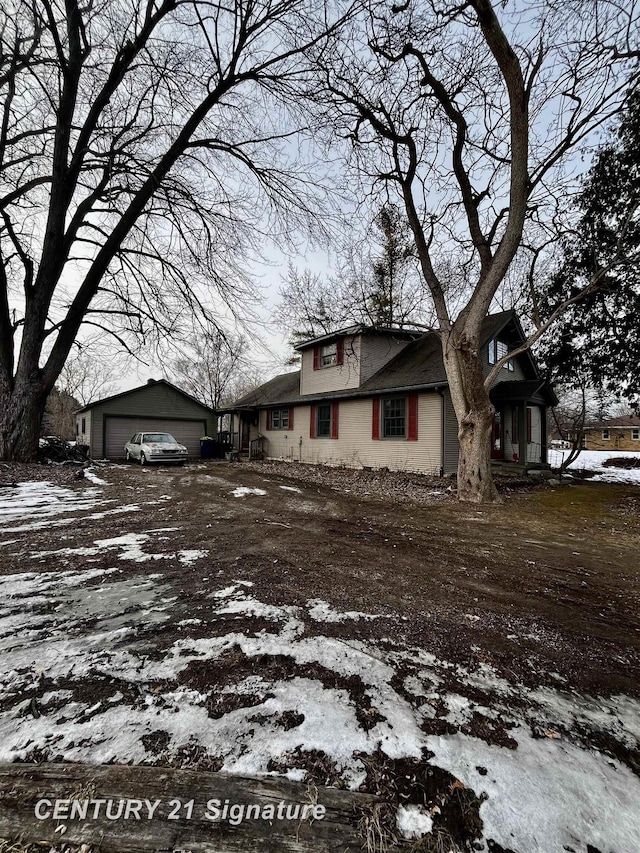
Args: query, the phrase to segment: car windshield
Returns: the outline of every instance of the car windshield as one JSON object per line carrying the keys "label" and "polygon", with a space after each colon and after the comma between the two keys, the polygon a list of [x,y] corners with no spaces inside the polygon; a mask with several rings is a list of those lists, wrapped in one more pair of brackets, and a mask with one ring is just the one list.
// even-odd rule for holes
{"label": "car windshield", "polygon": [[165,433],[147,433],[142,436],[142,441],[146,443],[176,443],[176,442],[172,435]]}

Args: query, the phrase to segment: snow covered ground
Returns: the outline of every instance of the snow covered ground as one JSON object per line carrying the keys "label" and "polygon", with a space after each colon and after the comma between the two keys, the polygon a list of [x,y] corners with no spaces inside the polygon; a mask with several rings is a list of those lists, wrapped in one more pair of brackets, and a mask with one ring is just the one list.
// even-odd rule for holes
{"label": "snow covered ground", "polygon": [[[640,452],[626,451],[582,451],[576,460],[570,465],[570,469],[597,472],[592,480],[603,482],[640,484],[640,468],[627,470],[613,467],[605,467],[604,462],[611,458],[629,457],[640,458]],[[549,449],[548,454],[548,461],[552,468],[558,468],[569,454],[570,450],[561,450]]]}
{"label": "snow covered ground", "polygon": [[[180,527],[152,527],[53,551],[33,549],[23,572],[0,576],[0,761],[61,759],[93,763],[170,763],[186,753],[205,755],[216,768],[239,775],[284,772],[294,780],[307,778],[300,754],[324,753],[340,781],[355,790],[367,779],[367,757],[380,750],[390,759],[427,760],[479,796],[483,832],[474,850],[489,850],[489,840],[517,853],[587,852],[638,853],[640,834],[640,779],[620,760],[595,749],[586,733],[595,732],[635,751],[640,740],[640,703],[622,694],[606,697],[581,695],[563,688],[530,688],[503,679],[486,663],[473,670],[435,657],[420,647],[334,636],[328,628],[384,618],[380,614],[338,610],[319,598],[302,604],[277,606],[260,600],[249,581],[226,577],[213,590],[203,585],[215,571],[215,556],[202,549],[174,548],[170,542]],[[60,520],[71,506],[89,518],[105,499],[102,489],[69,490],[43,483],[24,485],[1,496],[2,534],[25,530],[24,525]],[[194,569],[192,581],[204,604],[197,618],[184,619],[166,566],[172,561]],[[409,839],[433,831],[439,810],[408,802],[399,810],[398,829]],[[153,646],[156,629],[175,623],[176,636],[169,644]],[[231,495],[262,499],[269,490],[239,486]],[[37,571],[38,561],[54,555],[60,571]],[[112,564],[107,568],[91,568],[91,560],[106,554]],[[63,568],[67,559],[86,559],[84,570]],[[137,512],[136,504],[111,507],[107,512]],[[429,722],[441,723],[449,733],[429,733]],[[479,719],[489,736],[473,733]],[[12,550],[14,539],[8,539],[2,553]]]}

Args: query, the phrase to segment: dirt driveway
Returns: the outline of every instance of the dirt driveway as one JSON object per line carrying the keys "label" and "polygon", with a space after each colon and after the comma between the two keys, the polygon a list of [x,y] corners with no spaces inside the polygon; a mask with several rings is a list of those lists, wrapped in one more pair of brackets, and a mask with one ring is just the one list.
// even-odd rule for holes
{"label": "dirt driveway", "polygon": [[[640,569],[638,564],[640,488],[591,483],[508,492],[501,507],[458,506],[442,481],[363,472],[330,472],[283,464],[231,464],[210,462],[179,469],[108,465],[94,468],[94,483],[57,470],[54,482],[3,488],[0,495],[0,651],[3,661],[0,695],[0,759],[157,763],[243,773],[271,772],[374,792],[391,787],[402,801],[421,811],[424,826],[455,845],[493,843],[493,851],[603,850],[630,853],[640,833],[640,703]],[[47,477],[47,468],[17,472],[20,480]]]}

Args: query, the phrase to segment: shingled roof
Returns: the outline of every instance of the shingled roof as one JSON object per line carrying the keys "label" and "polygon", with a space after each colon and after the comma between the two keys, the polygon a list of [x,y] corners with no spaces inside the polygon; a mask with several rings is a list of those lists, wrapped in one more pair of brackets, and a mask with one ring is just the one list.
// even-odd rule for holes
{"label": "shingled roof", "polygon": [[[380,393],[432,388],[447,385],[439,334],[435,332],[426,332],[405,347],[375,374],[355,389],[300,395],[300,370],[280,375],[234,402],[233,409],[308,403],[318,399],[329,398],[334,399],[370,396]],[[515,312],[507,311],[487,316],[483,324],[481,339],[482,345],[494,337],[512,321],[518,323]]]}

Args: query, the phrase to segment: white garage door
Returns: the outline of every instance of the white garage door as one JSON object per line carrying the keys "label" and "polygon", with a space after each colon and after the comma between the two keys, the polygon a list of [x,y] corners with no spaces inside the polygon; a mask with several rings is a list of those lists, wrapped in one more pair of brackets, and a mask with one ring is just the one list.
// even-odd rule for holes
{"label": "white garage door", "polygon": [[144,418],[121,418],[114,416],[107,416],[105,427],[105,449],[107,458],[124,458],[124,444],[137,432],[167,432],[174,436],[176,440],[186,446],[191,458],[200,458],[200,440],[206,433],[206,421]]}

